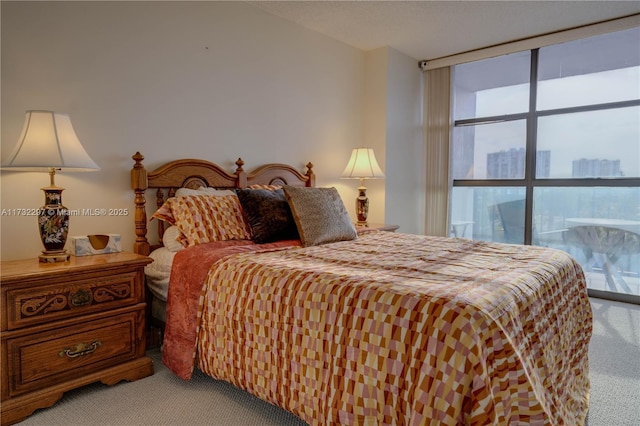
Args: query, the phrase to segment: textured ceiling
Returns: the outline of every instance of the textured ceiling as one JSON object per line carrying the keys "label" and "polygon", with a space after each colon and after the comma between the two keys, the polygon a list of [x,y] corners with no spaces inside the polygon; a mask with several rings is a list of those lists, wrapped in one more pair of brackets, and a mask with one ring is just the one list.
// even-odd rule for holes
{"label": "textured ceiling", "polygon": [[640,1],[397,1],[254,1],[249,3],[265,11],[363,50],[369,50],[385,46],[389,46],[418,60],[432,59],[552,32],[630,15],[640,13]]}

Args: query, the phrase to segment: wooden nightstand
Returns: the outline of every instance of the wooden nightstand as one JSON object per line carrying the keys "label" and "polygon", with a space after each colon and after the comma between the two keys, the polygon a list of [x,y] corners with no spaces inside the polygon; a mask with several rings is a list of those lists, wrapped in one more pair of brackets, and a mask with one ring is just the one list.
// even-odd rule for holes
{"label": "wooden nightstand", "polygon": [[79,257],[72,256],[68,262],[45,264],[33,259],[2,262],[0,266],[0,322],[2,359],[1,370],[1,404],[2,424],[12,424],[23,420],[36,409],[51,406],[67,391],[97,381],[111,385],[123,380],[133,381],[154,374],[153,361],[145,355],[145,321],[144,266],[153,261],[147,257],[124,252],[119,253]]}
{"label": "wooden nightstand", "polygon": [[400,227],[397,225],[385,224],[381,224],[369,223],[368,226],[360,226],[356,225],[356,230],[359,235],[372,231],[377,231],[375,230],[383,231],[394,232]]}

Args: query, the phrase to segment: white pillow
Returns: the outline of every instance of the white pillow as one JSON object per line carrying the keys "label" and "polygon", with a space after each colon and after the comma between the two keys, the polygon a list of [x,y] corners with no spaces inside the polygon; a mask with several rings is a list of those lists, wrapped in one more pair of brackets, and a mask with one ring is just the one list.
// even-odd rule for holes
{"label": "white pillow", "polygon": [[214,188],[205,187],[201,187],[197,189],[179,188],[174,195],[178,197],[183,196],[211,195],[218,196],[222,196],[233,195],[236,193],[231,190],[221,190]]}
{"label": "white pillow", "polygon": [[182,236],[181,232],[177,226],[174,225],[169,227],[164,231],[162,241],[163,239],[163,245],[172,252],[176,252],[181,250],[185,248],[179,240],[178,242],[178,238]]}

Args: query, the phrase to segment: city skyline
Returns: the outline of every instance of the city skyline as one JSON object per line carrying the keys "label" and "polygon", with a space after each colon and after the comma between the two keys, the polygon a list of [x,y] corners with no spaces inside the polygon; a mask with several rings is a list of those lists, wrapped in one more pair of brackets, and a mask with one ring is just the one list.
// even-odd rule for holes
{"label": "city skyline", "polygon": [[[525,175],[525,148],[510,148],[507,150],[502,150],[488,153],[486,159],[486,175],[488,179],[522,179]],[[578,178],[599,177],[620,177],[624,176],[624,172],[620,168],[620,159],[586,158],[581,158],[572,161],[572,177]],[[550,178],[551,151],[547,150],[536,152],[536,178]]]}

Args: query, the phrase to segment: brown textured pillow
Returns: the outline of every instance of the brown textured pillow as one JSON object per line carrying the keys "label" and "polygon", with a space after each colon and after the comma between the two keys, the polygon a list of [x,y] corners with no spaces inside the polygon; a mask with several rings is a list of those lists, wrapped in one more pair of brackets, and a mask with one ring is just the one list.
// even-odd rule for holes
{"label": "brown textured pillow", "polygon": [[238,189],[237,194],[243,209],[246,218],[251,228],[254,241],[259,244],[290,239],[299,239],[296,226],[286,199],[282,189],[273,190],[263,189]]}
{"label": "brown textured pillow", "polygon": [[313,188],[285,186],[283,189],[296,224],[303,246],[310,246],[345,240],[352,240],[357,237],[357,233],[340,196],[336,188]]}

